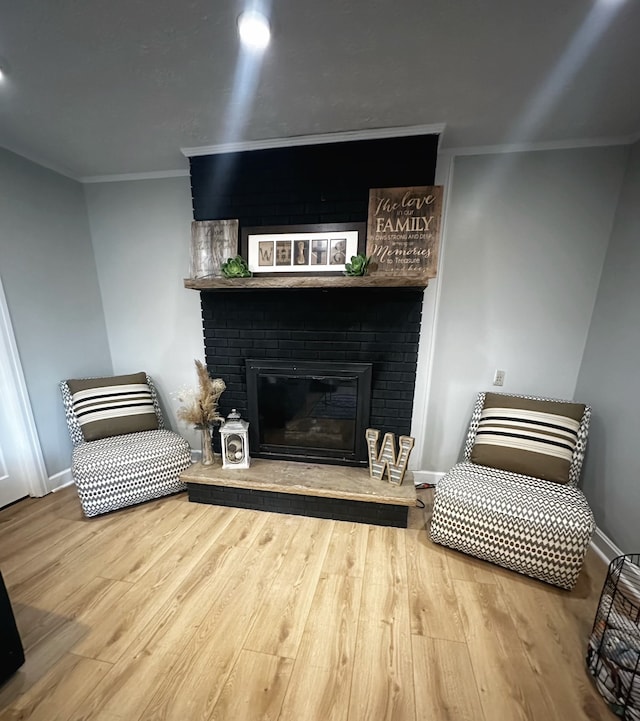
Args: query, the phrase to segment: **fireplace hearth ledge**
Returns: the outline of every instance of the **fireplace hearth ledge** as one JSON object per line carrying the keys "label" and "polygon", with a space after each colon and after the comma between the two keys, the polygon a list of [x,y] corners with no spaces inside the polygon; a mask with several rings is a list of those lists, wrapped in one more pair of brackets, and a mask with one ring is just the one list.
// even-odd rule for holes
{"label": "fireplace hearth ledge", "polygon": [[368,469],[342,466],[256,459],[252,459],[250,469],[223,470],[219,458],[213,466],[205,466],[200,463],[194,464],[179,476],[187,486],[190,501],[274,512],[391,526],[406,527],[409,508],[416,505],[417,496],[411,472],[407,472],[403,485],[397,486],[370,478]]}

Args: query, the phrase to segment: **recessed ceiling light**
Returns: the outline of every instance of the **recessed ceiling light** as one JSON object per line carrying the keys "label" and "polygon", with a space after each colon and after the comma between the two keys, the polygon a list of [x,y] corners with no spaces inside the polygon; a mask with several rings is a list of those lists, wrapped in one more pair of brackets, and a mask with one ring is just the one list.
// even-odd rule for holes
{"label": "recessed ceiling light", "polygon": [[241,14],[238,19],[238,29],[241,40],[244,45],[255,50],[262,50],[266,48],[270,40],[270,28],[269,23],[266,17],[257,11],[248,11]]}

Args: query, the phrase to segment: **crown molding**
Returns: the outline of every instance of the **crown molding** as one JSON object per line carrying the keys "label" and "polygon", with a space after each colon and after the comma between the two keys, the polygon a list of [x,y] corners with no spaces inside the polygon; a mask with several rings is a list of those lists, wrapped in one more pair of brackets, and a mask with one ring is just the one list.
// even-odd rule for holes
{"label": "crown molding", "polygon": [[[225,153],[352,141],[414,136],[414,135],[439,134],[438,156],[442,158],[471,155],[513,153],[624,145],[633,145],[640,140],[640,133],[626,136],[570,140],[461,147],[442,147],[442,139],[446,123],[340,132],[332,133],[229,143],[179,149],[186,158]],[[159,179],[175,177],[189,177],[189,169],[89,176],[78,178],[69,177],[85,184]],[[49,168],[57,173],[66,174],[54,168]]]}
{"label": "crown molding", "polygon": [[370,129],[311,135],[303,135],[284,138],[278,138],[232,142],[206,146],[181,148],[181,152],[187,157],[193,157],[226,153],[261,150],[279,148],[353,141],[403,137],[431,134],[438,134],[441,138],[445,127],[444,123],[388,128]]}
{"label": "crown molding", "polygon": [[177,177],[188,177],[190,174],[188,169],[178,170],[156,171],[133,173],[129,173],[114,175],[107,175],[89,176],[78,178],[79,182],[86,184],[112,182],[132,181],[158,179]]}
{"label": "crown molding", "polygon": [[640,134],[624,136],[592,138],[572,139],[553,141],[529,142],[480,146],[458,147],[446,147],[439,150],[440,154],[451,156],[463,156],[489,154],[500,154],[556,150],[625,145],[631,145],[640,140]]}

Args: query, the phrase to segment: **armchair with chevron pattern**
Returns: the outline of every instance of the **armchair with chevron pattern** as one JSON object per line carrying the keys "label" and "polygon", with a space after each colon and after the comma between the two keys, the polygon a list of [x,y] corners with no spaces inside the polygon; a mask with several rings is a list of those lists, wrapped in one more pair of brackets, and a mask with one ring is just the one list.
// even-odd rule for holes
{"label": "armchair with chevron pattern", "polygon": [[164,427],[164,421],[153,382],[145,372],[102,378],[86,378],[61,381],[60,386],[68,429],[73,446],[71,470],[83,512],[89,517],[140,503],[155,498],[186,490],[186,486],[178,477],[191,463],[190,446],[186,440],[176,433]]}
{"label": "armchair with chevron pattern", "polygon": [[437,484],[430,530],[431,539],[435,542],[568,590],[574,588],[595,526],[593,514],[578,484],[586,447],[591,408],[582,404],[545,398],[494,393],[479,393],[471,419],[462,461],[456,464]]}

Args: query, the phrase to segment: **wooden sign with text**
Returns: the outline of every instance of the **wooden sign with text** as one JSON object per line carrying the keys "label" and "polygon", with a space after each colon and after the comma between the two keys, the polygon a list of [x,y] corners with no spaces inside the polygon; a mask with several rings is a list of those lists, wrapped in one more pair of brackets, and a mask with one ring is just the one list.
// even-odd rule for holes
{"label": "wooden sign with text", "polygon": [[437,273],[438,254],[442,206],[442,186],[423,186],[418,187],[375,189],[369,190],[369,203],[366,254],[371,257],[370,274],[415,275],[426,279],[435,277]]}

